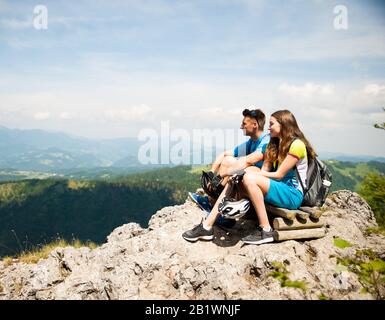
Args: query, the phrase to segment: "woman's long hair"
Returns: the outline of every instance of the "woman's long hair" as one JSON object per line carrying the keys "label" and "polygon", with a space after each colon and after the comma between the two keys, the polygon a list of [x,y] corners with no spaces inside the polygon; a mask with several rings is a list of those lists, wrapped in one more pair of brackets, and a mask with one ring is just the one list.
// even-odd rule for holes
{"label": "woman's long hair", "polygon": [[300,139],[306,145],[308,156],[314,159],[316,155],[314,150],[311,145],[302,132],[299,128],[296,120],[294,116],[290,111],[286,110],[281,110],[274,112],[271,116],[275,118],[281,126],[280,133],[280,138],[276,137],[272,137],[269,144],[267,148],[266,155],[267,160],[272,164],[277,160],[281,163],[287,155],[291,144],[295,138]]}

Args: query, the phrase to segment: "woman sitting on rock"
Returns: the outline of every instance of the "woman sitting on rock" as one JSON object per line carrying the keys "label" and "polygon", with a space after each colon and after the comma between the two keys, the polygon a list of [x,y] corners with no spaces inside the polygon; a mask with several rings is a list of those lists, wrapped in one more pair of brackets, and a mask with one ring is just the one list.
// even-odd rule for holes
{"label": "woman sitting on rock", "polygon": [[[270,135],[271,139],[266,151],[264,163],[261,171],[250,168],[247,169],[242,181],[241,186],[245,194],[252,202],[258,217],[259,225],[256,231],[242,239],[243,243],[254,244],[260,244],[274,241],[273,235],[273,231],[270,225],[266,211],[265,202],[275,206],[290,209],[295,209],[299,208],[303,200],[303,191],[302,184],[306,189],[306,183],[308,163],[308,152],[310,157],[315,157],[315,152],[306,138],[300,129],[294,116],[289,110],[280,110],[272,114],[270,118],[269,127]],[[210,215],[199,225],[183,234],[183,236],[186,240],[195,241],[200,239],[209,240],[213,239],[213,232],[212,227],[220,211],[212,211]],[[300,183],[297,178],[296,169],[301,180]]]}
{"label": "woman sitting on rock", "polygon": [[[259,244],[273,241],[273,235],[271,226],[270,226],[264,202],[271,204],[277,207],[292,209],[298,209],[303,201],[303,187],[306,188],[307,173],[308,165],[308,156],[314,158],[316,155],[309,142],[301,131],[293,114],[287,110],[280,110],[271,115],[269,124],[269,128],[271,139],[266,151],[264,164],[261,171],[248,171],[244,177],[243,181],[243,185],[248,196],[252,202],[258,216],[259,226],[255,232],[241,240],[250,244]],[[297,171],[301,181],[298,181],[296,171]]]}

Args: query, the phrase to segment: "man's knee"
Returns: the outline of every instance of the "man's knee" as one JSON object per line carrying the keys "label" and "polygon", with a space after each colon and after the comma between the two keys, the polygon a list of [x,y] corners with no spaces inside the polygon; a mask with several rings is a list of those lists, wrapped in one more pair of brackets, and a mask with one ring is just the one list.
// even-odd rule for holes
{"label": "man's knee", "polygon": [[223,159],[222,164],[222,165],[229,166],[230,166],[236,162],[236,158],[232,156],[227,156]]}
{"label": "man's knee", "polygon": [[221,176],[226,176],[230,174],[229,169],[230,171],[232,167],[236,161],[234,157],[230,156],[226,156],[223,160],[219,168],[219,172]]}

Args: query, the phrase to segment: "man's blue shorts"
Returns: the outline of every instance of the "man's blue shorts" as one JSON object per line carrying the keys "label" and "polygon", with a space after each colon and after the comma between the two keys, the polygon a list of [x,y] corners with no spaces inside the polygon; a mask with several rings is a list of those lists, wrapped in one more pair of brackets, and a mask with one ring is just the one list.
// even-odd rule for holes
{"label": "man's blue shorts", "polygon": [[270,186],[267,194],[265,195],[264,200],[268,203],[277,207],[285,208],[290,209],[298,209],[303,201],[303,196],[302,192],[294,187],[287,184],[281,181],[277,181],[273,179],[270,179]]}

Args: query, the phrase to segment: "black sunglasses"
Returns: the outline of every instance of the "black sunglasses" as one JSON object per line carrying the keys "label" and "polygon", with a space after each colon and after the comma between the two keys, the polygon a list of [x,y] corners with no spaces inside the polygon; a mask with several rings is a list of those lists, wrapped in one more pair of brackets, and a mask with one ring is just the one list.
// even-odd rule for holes
{"label": "black sunglasses", "polygon": [[256,110],[252,110],[246,109],[243,111],[243,115],[246,116],[250,116],[254,118],[257,118],[257,114]]}

